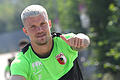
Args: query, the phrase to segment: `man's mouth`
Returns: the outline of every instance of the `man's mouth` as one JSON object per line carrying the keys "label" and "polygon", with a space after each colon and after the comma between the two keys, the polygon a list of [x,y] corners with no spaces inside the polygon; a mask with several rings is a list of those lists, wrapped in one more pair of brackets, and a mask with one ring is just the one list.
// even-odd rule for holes
{"label": "man's mouth", "polygon": [[47,34],[39,34],[35,37],[40,38],[41,38],[45,36]]}

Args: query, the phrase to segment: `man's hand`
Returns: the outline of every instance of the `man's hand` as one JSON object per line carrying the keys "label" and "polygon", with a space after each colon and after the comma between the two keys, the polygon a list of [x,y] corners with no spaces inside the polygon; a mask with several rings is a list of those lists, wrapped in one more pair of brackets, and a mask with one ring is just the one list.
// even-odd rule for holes
{"label": "man's hand", "polygon": [[80,50],[85,48],[89,46],[90,42],[90,41],[89,37],[85,35],[80,33],[81,34],[78,34],[71,38],[67,39],[62,35],[59,36],[68,44],[68,45],[72,47],[72,49],[79,51]]}

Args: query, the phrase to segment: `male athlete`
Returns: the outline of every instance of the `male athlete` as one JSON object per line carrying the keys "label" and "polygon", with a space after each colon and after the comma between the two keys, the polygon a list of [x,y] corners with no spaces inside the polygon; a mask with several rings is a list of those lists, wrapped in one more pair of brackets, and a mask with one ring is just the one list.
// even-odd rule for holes
{"label": "male athlete", "polygon": [[23,11],[21,15],[21,18],[24,26],[23,30],[26,35],[29,36],[31,42],[24,48],[22,50],[17,56],[13,62],[12,61],[11,70],[11,76],[10,80],[82,80],[81,74],[80,71],[78,64],[76,60],[78,56],[78,51],[84,48],[88,47],[88,46],[90,43],[89,37],[85,35],[80,33],[78,34],[68,33],[70,34],[65,34],[55,33],[51,35],[51,31],[50,30],[52,26],[51,27],[51,22],[48,18],[48,15],[45,8],[40,5],[31,5],[26,8]]}

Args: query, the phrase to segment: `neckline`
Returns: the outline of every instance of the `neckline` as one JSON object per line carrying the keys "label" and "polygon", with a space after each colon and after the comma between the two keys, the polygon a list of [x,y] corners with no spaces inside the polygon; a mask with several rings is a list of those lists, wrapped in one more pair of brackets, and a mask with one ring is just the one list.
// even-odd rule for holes
{"label": "neckline", "polygon": [[31,44],[31,48],[34,54],[40,58],[43,59],[49,58],[50,57],[53,50],[54,44],[54,40],[52,38],[53,43],[52,41],[52,47],[50,51],[47,55],[44,56],[38,55],[33,49]]}

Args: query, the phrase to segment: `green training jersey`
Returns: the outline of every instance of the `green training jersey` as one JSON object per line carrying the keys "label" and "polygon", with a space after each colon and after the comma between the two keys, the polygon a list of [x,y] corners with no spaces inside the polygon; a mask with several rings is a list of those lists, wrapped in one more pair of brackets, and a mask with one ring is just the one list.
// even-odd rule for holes
{"label": "green training jersey", "polygon": [[[57,80],[59,79],[69,71],[73,66],[73,61],[77,58],[78,54],[78,52],[74,50],[72,50],[72,48],[63,40],[59,37],[54,37],[53,40],[53,47],[50,54],[47,58],[41,58],[36,55],[30,44],[26,46],[23,50],[23,51],[20,52],[12,63],[11,68],[11,75],[20,75],[25,77],[26,79],[27,80]],[[66,34],[64,35],[67,39],[73,36],[74,34],[70,33],[72,34]]]}

